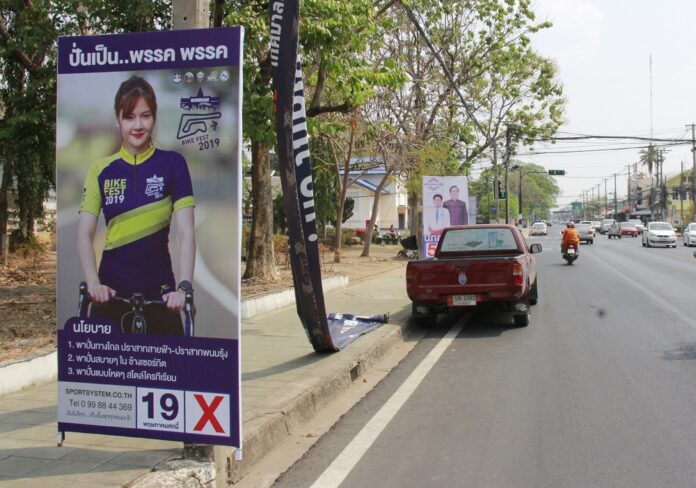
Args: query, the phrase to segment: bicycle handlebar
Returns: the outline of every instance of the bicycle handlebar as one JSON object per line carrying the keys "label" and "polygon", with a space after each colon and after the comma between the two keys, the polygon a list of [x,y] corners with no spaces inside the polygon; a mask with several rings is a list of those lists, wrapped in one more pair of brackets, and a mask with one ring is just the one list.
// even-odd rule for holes
{"label": "bicycle handlebar", "polygon": [[[131,306],[132,310],[143,314],[145,306],[152,305],[156,305],[167,306],[163,300],[153,300],[145,299],[143,292],[136,292],[129,298],[125,298],[117,296],[110,297],[110,302],[117,302],[126,304]],[[193,298],[193,292],[185,291],[185,301],[183,309],[185,316],[184,332],[186,336],[193,336],[194,330],[194,322],[195,310]],[[86,318],[89,305],[92,301],[89,295],[88,287],[86,282],[82,281],[79,285],[78,316]]]}

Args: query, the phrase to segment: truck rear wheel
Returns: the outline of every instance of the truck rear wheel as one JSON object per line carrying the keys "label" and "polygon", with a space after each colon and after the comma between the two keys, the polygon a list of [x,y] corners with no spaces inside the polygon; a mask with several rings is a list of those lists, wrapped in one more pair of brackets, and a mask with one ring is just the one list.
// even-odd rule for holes
{"label": "truck rear wheel", "polygon": [[529,313],[525,313],[527,314],[517,315],[513,315],[515,326],[518,327],[527,327],[529,324]]}
{"label": "truck rear wheel", "polygon": [[535,280],[535,281],[532,285],[530,292],[530,305],[536,305],[538,302],[538,293],[537,280]]}
{"label": "truck rear wheel", "polygon": [[437,318],[437,313],[425,314],[422,313],[418,314],[417,311],[417,306],[414,302],[412,305],[412,317],[415,321],[418,326],[424,328],[430,328],[435,326]]}

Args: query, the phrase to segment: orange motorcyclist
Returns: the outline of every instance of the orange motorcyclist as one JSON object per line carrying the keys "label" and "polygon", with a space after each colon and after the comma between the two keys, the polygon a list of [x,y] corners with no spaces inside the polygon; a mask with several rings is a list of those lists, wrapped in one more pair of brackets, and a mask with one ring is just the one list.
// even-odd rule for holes
{"label": "orange motorcyclist", "polygon": [[564,255],[566,250],[570,245],[576,248],[576,250],[579,249],[579,245],[580,241],[579,236],[576,230],[573,221],[567,223],[562,235],[561,252]]}

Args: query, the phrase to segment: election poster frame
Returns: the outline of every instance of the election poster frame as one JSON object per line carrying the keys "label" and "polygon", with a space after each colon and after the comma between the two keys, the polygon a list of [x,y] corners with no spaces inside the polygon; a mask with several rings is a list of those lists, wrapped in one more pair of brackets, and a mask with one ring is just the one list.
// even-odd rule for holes
{"label": "election poster frame", "polygon": [[[58,41],[56,165],[57,171],[57,241],[58,429],[62,440],[65,432],[83,432],[242,447],[240,314],[242,91],[243,31],[241,27],[107,35],[62,37]],[[162,300],[175,295],[187,298],[181,314],[167,312]],[[87,286],[92,262],[97,266],[100,284]],[[94,289],[109,288],[109,302],[100,303]],[[192,280],[181,279],[192,268]]]}
{"label": "election poster frame", "polygon": [[442,230],[446,227],[456,225],[465,225],[469,223],[470,216],[469,211],[468,176],[422,176],[422,182],[423,234],[421,246],[423,259],[433,258],[439,241]]}

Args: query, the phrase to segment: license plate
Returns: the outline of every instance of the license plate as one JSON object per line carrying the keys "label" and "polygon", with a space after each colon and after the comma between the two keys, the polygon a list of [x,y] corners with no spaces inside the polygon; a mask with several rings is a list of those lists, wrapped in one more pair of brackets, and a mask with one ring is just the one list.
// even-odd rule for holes
{"label": "license plate", "polygon": [[574,255],[575,253],[575,249],[571,248],[569,248],[567,252],[568,252],[569,255]]}
{"label": "license plate", "polygon": [[476,306],[476,295],[453,295],[449,297],[449,306]]}

